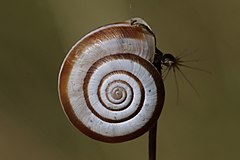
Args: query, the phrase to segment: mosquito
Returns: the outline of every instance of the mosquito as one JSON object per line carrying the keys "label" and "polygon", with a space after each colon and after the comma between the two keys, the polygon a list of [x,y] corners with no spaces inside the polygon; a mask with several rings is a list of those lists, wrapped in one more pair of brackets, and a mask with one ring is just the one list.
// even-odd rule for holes
{"label": "mosquito", "polygon": [[162,72],[162,79],[165,80],[167,76],[168,76],[170,72],[173,72],[174,76],[174,80],[176,85],[177,91],[177,99],[179,99],[179,87],[177,77],[177,73],[179,73],[182,78],[183,76],[183,78],[194,91],[199,97],[199,94],[197,90],[192,83],[187,77],[184,73],[181,68],[186,68],[194,70],[196,70],[207,73],[212,73],[208,71],[203,69],[187,65],[186,62],[197,62],[201,60],[191,60],[185,61],[181,59],[185,56],[174,56],[173,54],[169,53],[164,53],[160,51],[160,50],[156,48],[156,52],[153,63],[158,70]]}

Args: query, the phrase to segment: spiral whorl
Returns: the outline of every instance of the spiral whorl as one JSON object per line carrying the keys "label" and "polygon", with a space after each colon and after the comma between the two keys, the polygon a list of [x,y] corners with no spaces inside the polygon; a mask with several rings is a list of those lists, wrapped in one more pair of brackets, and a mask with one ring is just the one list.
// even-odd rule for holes
{"label": "spiral whorl", "polygon": [[105,57],[101,59],[94,64],[94,69],[90,68],[90,73],[89,71],[84,81],[84,93],[87,104],[90,108],[98,117],[107,122],[116,123],[122,122],[130,119],[139,113],[142,107],[145,97],[143,82],[138,78],[136,74],[131,73],[134,67],[138,70],[144,69],[139,64],[133,61],[136,56],[134,55],[129,55],[125,54],[124,56],[120,55],[114,55]]}

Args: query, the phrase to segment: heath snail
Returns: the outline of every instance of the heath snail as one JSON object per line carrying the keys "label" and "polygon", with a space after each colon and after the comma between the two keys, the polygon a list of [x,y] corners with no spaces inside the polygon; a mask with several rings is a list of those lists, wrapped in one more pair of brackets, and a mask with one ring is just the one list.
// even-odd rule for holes
{"label": "heath snail", "polygon": [[[156,135],[156,125],[162,109],[164,101],[164,87],[161,74],[161,67],[165,61],[162,53],[156,47],[156,41],[155,36],[146,22],[140,18],[134,18],[124,22],[114,23],[99,28],[89,33],[77,42],[68,53],[62,65],[59,76],[59,95],[62,106],[67,116],[73,125],[83,133],[92,138],[100,141],[113,143],[127,141],[138,137],[150,130],[150,139],[155,141]],[[156,142],[152,142],[149,147],[154,149]],[[149,156],[154,158],[155,151]]]}

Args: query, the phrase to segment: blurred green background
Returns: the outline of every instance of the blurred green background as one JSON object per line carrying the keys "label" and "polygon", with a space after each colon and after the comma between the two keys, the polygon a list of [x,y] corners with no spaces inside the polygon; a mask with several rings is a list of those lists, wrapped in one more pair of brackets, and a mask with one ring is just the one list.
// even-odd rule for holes
{"label": "blurred green background", "polygon": [[240,65],[239,61],[240,55],[240,0],[147,0],[67,0],[24,0],[2,1],[0,7],[0,109],[0,160],[51,160],[55,159],[62,160],[71,160],[75,159],[86,160],[127,160],[134,159],[147,160],[147,136],[145,135],[132,141],[118,144],[109,144],[95,141],[78,132],[68,121],[63,112],[58,99],[57,86],[58,73],[62,62],[66,54],[73,44],[88,32],[102,25],[125,20],[135,16],[144,18],[152,28],[157,38],[157,46],[164,52],[169,52],[176,54],[183,52],[187,54],[186,59],[199,59],[204,60],[190,65],[209,70],[211,74],[188,69],[182,70],[198,91],[200,96],[198,96],[183,78],[178,77],[179,87],[179,102],[177,99],[176,88],[173,75],[169,75],[165,83],[166,93],[165,105],[158,124],[158,137],[157,160],[227,160],[240,159],[239,149],[240,139],[240,103],[239,99],[240,91]]}

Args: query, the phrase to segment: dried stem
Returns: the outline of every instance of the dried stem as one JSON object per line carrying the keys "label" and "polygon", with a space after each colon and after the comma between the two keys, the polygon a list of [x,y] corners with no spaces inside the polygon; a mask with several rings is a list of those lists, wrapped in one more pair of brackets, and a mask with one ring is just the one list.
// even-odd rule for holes
{"label": "dried stem", "polygon": [[148,145],[149,153],[149,160],[156,160],[156,144],[157,128],[157,121],[151,129],[150,128],[149,135],[149,141]]}

